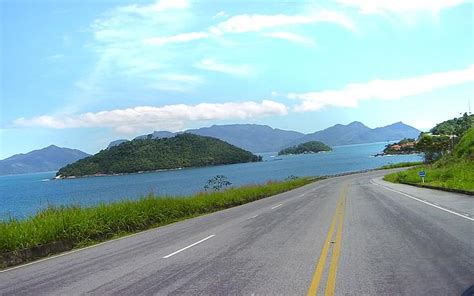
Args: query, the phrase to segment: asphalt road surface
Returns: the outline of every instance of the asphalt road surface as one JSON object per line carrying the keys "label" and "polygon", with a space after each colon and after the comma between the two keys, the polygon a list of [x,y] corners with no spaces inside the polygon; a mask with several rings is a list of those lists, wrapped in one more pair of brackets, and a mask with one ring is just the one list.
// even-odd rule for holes
{"label": "asphalt road surface", "polygon": [[0,272],[0,295],[69,295],[82,294],[105,295],[235,295],[343,295],[460,295],[474,283],[474,197],[386,183],[380,179],[386,170],[332,178],[314,183],[295,190],[231,209],[173,224]]}

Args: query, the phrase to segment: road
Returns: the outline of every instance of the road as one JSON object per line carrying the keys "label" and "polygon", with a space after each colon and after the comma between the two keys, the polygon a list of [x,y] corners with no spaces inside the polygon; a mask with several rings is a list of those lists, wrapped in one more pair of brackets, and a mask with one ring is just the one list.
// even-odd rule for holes
{"label": "road", "polygon": [[309,295],[319,294],[354,295],[459,295],[474,283],[474,197],[387,183],[381,180],[383,170],[326,179],[289,192],[230,209],[173,224],[0,272],[0,295],[72,295],[79,294],[108,295]]}

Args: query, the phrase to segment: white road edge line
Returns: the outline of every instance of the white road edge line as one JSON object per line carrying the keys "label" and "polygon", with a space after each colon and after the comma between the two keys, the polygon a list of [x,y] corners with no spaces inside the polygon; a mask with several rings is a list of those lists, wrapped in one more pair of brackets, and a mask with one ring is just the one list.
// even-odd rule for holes
{"label": "white road edge line", "polygon": [[283,205],[281,204],[279,204],[271,208],[272,210],[277,208]]}
{"label": "white road edge line", "polygon": [[215,236],[214,234],[213,234],[190,245],[176,251],[170,254],[163,257],[161,258],[166,259],[177,254],[181,252],[205,241]]}
{"label": "white road edge line", "polygon": [[423,200],[405,193],[388,187],[380,184],[375,183],[372,179],[371,183],[377,186],[379,186],[385,189],[402,195],[407,197],[425,204],[439,209],[444,211],[469,220],[474,222],[474,218],[471,218],[463,214],[458,213],[454,211],[447,209],[429,202]]}

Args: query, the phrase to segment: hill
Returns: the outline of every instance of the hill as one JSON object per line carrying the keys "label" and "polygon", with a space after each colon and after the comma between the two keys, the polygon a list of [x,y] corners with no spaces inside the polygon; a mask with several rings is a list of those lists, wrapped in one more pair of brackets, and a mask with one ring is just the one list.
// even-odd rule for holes
{"label": "hill", "polygon": [[474,115],[468,115],[466,112],[462,117],[451,119],[440,123],[430,130],[431,133],[435,135],[451,135],[462,136],[470,127],[474,126]]}
{"label": "hill", "polygon": [[317,153],[323,151],[331,151],[332,149],[324,143],[316,141],[309,141],[311,142],[307,142],[281,150],[278,154],[279,155],[297,154],[312,153]]}
{"label": "hill", "polygon": [[437,187],[462,190],[474,192],[474,127],[471,127],[463,136],[455,147],[452,152],[446,155],[432,165],[425,165],[405,171],[388,175],[384,179],[394,182],[420,184],[421,182],[418,172],[423,169],[426,173],[425,184]]}
{"label": "hill", "polygon": [[[359,122],[354,122],[348,125],[343,125],[339,124],[321,131],[306,135],[295,131],[276,129],[265,125],[249,124],[215,125],[203,128],[186,130],[185,132],[204,136],[208,136],[220,139],[243,149],[251,151],[255,153],[262,152],[274,152],[298,144],[311,141],[320,141],[330,145],[344,145],[397,140],[405,138],[418,138],[420,131],[401,122],[379,128],[371,129]],[[138,136],[134,139],[144,139],[148,137],[154,138],[164,138],[171,137],[177,134],[167,131],[156,131],[150,134]],[[113,146],[124,141],[119,141],[116,143],[112,142],[109,146]]]}
{"label": "hill", "polygon": [[[231,125],[214,125],[210,127],[206,127],[197,129],[191,129],[178,133],[174,133],[167,131],[156,131],[150,134],[138,136],[134,139],[144,139],[149,138],[156,139],[173,137],[174,136],[181,133],[189,133],[197,135],[206,136],[220,139],[231,144],[241,148],[255,153],[266,152],[274,152],[286,144],[304,136],[304,134],[294,131],[288,131],[279,129],[275,129],[265,125],[249,124],[233,124]],[[120,144],[123,142],[114,141],[109,144],[109,147]]]}
{"label": "hill", "polygon": [[417,138],[420,133],[420,131],[401,122],[399,122],[386,126],[372,129],[364,125],[363,123],[355,121],[347,125],[338,124],[323,130],[304,136],[292,145],[310,141],[320,141],[332,146],[358,144],[399,140],[405,138]]}
{"label": "hill", "polygon": [[170,138],[156,139],[137,139],[103,150],[96,154],[59,169],[57,177],[87,176],[91,175],[110,174],[132,173],[136,172],[189,167],[197,167],[226,164],[261,161],[261,157],[254,155],[249,152],[218,139],[185,133]]}
{"label": "hill", "polygon": [[50,146],[23,154],[17,154],[5,159],[0,160],[0,175],[19,174],[51,171],[55,171],[66,165],[88,156],[88,154],[79,150],[66,148],[61,148],[51,144]]}

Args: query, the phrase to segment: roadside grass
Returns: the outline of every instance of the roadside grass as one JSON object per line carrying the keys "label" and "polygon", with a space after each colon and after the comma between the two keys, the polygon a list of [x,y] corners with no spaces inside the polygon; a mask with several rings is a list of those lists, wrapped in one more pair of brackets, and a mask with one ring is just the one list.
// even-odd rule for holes
{"label": "roadside grass", "polygon": [[426,185],[448,189],[456,189],[474,192],[474,162],[470,161],[464,161],[451,164],[449,166],[433,165],[424,165],[401,172],[389,174],[384,177],[384,180],[396,183],[401,183],[422,184],[422,180],[419,176],[419,171],[423,169],[426,173],[425,182]]}
{"label": "roadside grass", "polygon": [[424,164],[424,162],[420,161],[418,162],[405,162],[390,164],[382,166],[376,170],[392,169],[395,168],[401,168],[414,166],[418,166]]}
{"label": "roadside grass", "polygon": [[70,241],[74,247],[89,245],[93,243],[163,225],[201,215],[240,205],[297,188],[315,181],[320,178],[298,178],[277,182],[270,181],[263,185],[252,185],[215,192],[204,192],[188,197],[163,197],[150,195],[137,200],[128,200],[107,204],[102,204],[92,207],[71,206],[59,207],[51,207],[41,211],[34,216],[21,220],[10,218],[9,220],[0,222],[0,254],[43,245],[59,241]]}

